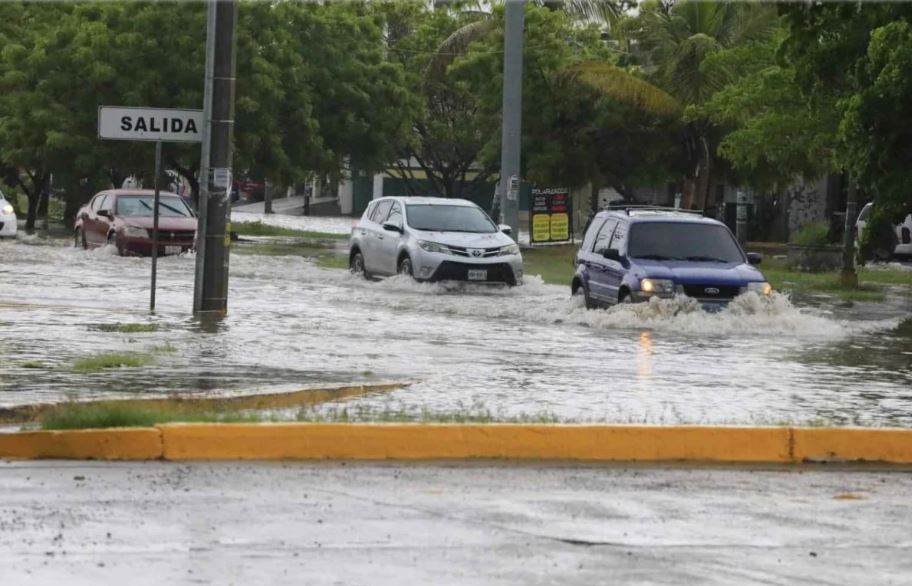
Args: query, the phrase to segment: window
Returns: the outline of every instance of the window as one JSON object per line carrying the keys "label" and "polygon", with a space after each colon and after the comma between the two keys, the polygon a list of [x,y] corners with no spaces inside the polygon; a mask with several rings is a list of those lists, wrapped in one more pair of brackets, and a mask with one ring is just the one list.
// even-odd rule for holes
{"label": "window", "polygon": [[609,243],[612,235],[617,224],[617,219],[608,219],[602,227],[598,234],[593,249],[594,252],[598,252],[609,247]]}
{"label": "window", "polygon": [[[116,214],[122,216],[152,216],[154,207],[154,196],[150,195],[143,195],[141,196],[120,196],[116,198]],[[159,203],[159,215],[165,217],[192,217],[192,213],[180,197],[172,196],[160,196]]]}
{"label": "window", "polygon": [[587,230],[582,246],[582,250],[587,251],[591,251],[600,228],[604,224],[605,220],[604,218],[594,218]]}
{"label": "window", "polygon": [[626,237],[628,229],[627,223],[619,222],[617,227],[615,230],[608,247],[618,250],[623,250],[623,248],[626,243]]}
{"label": "window", "polygon": [[475,206],[460,205],[420,204],[408,204],[407,213],[409,225],[414,229],[428,231],[442,231],[476,233],[494,233],[498,231],[497,227],[484,211]]}
{"label": "window", "polygon": [[696,223],[654,222],[656,223],[637,223],[631,228],[628,252],[629,257],[659,260],[686,260],[704,262],[743,263],[744,259],[740,247],[725,226]]}
{"label": "window", "polygon": [[103,209],[102,204],[108,196],[107,194],[98,194],[93,200],[90,208],[94,211],[98,211],[99,209]]}
{"label": "window", "polygon": [[382,223],[386,218],[392,204],[392,200],[383,200],[377,204],[375,209],[371,216],[370,221],[377,223]]}
{"label": "window", "polygon": [[400,204],[398,202],[394,202],[388,218],[387,218],[386,222],[390,222],[400,226],[402,225],[402,213]]}

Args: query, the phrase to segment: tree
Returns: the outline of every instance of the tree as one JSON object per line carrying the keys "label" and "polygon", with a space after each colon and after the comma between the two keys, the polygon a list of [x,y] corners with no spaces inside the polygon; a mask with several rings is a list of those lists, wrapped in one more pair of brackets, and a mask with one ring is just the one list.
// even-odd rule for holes
{"label": "tree", "polygon": [[706,60],[703,67],[726,71],[730,81],[713,95],[700,109],[700,115],[729,130],[722,136],[717,152],[732,164],[738,181],[758,189],[784,188],[794,183],[796,178],[815,179],[838,170],[835,154],[838,125],[834,99],[823,99],[813,103],[808,101],[799,88],[793,68],[776,58],[785,34],[784,30],[768,40],[755,41],[716,53]]}
{"label": "tree", "polygon": [[[891,223],[912,212],[912,197],[908,189],[912,163],[912,87],[907,78],[912,59],[912,36],[909,29],[912,7],[906,4],[849,2],[828,4],[790,5],[781,8],[789,26],[789,35],[783,46],[783,56],[796,72],[796,80],[807,98],[812,104],[834,99],[838,128],[835,155],[837,162],[850,176],[850,192],[856,187],[873,196],[875,207],[868,225],[885,228],[865,230],[869,237],[884,233],[888,241],[892,236]],[[879,243],[889,250],[893,242]]]}
{"label": "tree", "polygon": [[713,122],[702,115],[699,107],[727,82],[724,70],[704,68],[703,63],[714,54],[750,41],[767,39],[774,30],[776,12],[772,5],[730,2],[708,2],[701,0],[686,0],[679,2],[649,2],[642,7],[639,16],[631,22],[629,34],[636,40],[643,54],[644,66],[656,84],[677,98],[686,107],[685,126],[682,141],[689,177],[685,182],[684,197],[685,207],[705,208],[707,204],[715,153],[719,138],[719,130]]}
{"label": "tree", "polygon": [[[605,43],[600,26],[582,26],[567,13],[547,4],[545,8],[529,5],[526,9],[526,37],[524,41],[524,71],[523,175],[531,180],[577,186],[593,181],[606,181],[622,190],[636,177],[664,175],[668,153],[666,135],[681,111],[678,102],[663,91],[614,65],[617,54]],[[409,60],[417,61],[417,82],[428,103],[416,127],[416,139],[404,154],[417,160],[443,193],[449,194],[495,175],[499,167],[502,88],[503,12],[499,7],[489,14],[434,13],[431,21],[446,24],[423,44],[434,48],[431,58],[415,60],[416,50],[403,51]],[[459,18],[466,18],[468,22],[456,28]]]}
{"label": "tree", "polygon": [[[7,3],[0,5],[0,158],[7,180],[21,187],[29,196],[28,228],[33,226],[37,203],[51,173],[68,184],[68,210],[71,214],[102,180],[117,185],[130,174],[151,175],[150,144],[97,140],[97,107],[103,105],[199,108],[201,104],[205,35],[205,4],[186,3]],[[409,112],[401,67],[385,62],[380,14],[370,5],[332,3],[322,6],[300,3],[242,3],[239,10],[235,148],[235,168],[293,183],[313,172],[338,173],[349,157],[378,168],[393,157],[392,138],[406,130]],[[197,191],[199,145],[165,144],[164,162],[184,175]]]}

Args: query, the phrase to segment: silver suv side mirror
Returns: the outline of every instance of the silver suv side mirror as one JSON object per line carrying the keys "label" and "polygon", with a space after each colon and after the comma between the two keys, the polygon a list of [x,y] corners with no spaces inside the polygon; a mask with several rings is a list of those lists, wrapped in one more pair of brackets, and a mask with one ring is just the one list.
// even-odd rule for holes
{"label": "silver suv side mirror", "polygon": [[503,233],[509,236],[512,235],[512,229],[509,225],[503,224],[498,224],[498,229]]}

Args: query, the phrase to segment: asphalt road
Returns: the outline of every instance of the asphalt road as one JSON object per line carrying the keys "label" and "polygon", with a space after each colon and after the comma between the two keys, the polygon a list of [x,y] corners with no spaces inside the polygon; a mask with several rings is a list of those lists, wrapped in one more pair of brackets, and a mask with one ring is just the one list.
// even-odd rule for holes
{"label": "asphalt road", "polygon": [[745,469],[479,465],[423,465],[312,463],[107,463],[43,461],[0,463],[0,584],[655,584],[910,584],[912,574],[912,472],[822,468]]}

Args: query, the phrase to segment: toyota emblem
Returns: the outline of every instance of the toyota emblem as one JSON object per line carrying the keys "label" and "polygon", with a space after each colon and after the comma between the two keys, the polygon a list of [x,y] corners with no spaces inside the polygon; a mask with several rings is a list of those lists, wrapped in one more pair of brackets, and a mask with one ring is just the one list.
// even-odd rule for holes
{"label": "toyota emblem", "polygon": [[709,287],[704,289],[704,293],[711,295],[717,295],[721,292],[718,288],[713,287]]}
{"label": "toyota emblem", "polygon": [[483,251],[479,249],[475,249],[471,250],[471,255],[474,257],[480,257],[483,255]]}

